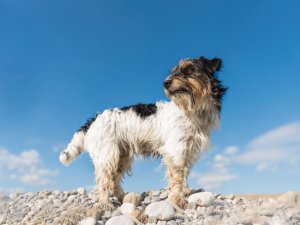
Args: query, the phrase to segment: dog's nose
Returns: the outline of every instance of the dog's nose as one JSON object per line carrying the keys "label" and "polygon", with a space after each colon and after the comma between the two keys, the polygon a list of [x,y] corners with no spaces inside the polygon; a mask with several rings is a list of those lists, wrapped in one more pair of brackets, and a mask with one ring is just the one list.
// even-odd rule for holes
{"label": "dog's nose", "polygon": [[167,90],[171,85],[172,81],[171,80],[167,80],[165,81],[164,82],[164,86]]}

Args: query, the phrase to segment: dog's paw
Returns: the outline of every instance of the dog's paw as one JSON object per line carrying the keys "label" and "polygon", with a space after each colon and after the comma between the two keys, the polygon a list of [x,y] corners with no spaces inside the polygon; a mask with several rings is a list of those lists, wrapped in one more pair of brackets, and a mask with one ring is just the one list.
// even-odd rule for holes
{"label": "dog's paw", "polygon": [[177,205],[179,207],[183,209],[186,209],[187,207],[187,203],[188,203],[184,196],[185,195],[180,194],[176,195],[178,194],[172,194],[169,196],[169,200],[173,203]]}
{"label": "dog's paw", "polygon": [[115,209],[114,205],[110,202],[99,201],[101,202],[97,203],[97,206],[98,210],[109,211],[113,211]]}
{"label": "dog's paw", "polygon": [[194,190],[187,187],[186,187],[184,188],[183,189],[183,193],[185,196],[189,196],[189,195],[193,194]]}

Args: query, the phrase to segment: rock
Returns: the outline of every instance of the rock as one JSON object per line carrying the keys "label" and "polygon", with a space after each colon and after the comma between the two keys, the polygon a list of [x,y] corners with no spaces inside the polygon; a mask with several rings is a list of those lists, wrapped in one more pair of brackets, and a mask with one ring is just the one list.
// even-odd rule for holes
{"label": "rock", "polygon": [[288,192],[280,196],[279,196],[277,200],[286,206],[293,206],[297,204],[300,204],[300,195],[299,193],[291,192],[292,191]]}
{"label": "rock", "polygon": [[192,194],[193,195],[189,196],[188,201],[190,203],[196,203],[197,205],[204,206],[209,206],[213,204],[214,200],[214,194],[210,192],[198,192],[200,193]]}
{"label": "rock", "polygon": [[168,198],[169,192],[170,191],[165,191],[161,192],[161,194],[159,196],[159,198],[163,200],[167,198]]}
{"label": "rock", "polygon": [[33,208],[35,211],[36,211],[40,209],[44,206],[45,202],[43,201],[45,200],[39,199],[34,203]]}
{"label": "rock", "polygon": [[77,189],[78,194],[82,195],[86,194],[86,192],[85,188],[81,187]]}
{"label": "rock", "polygon": [[151,197],[155,196],[159,196],[160,195],[160,191],[152,191],[151,193]]}
{"label": "rock", "polygon": [[158,221],[157,225],[167,225],[167,222],[165,221]]}
{"label": "rock", "polygon": [[151,199],[148,195],[146,198],[145,196],[144,203],[146,204],[150,204],[151,203]]}
{"label": "rock", "polygon": [[53,202],[53,206],[59,208],[62,204],[62,202],[58,199],[54,199]]}
{"label": "rock", "polygon": [[167,225],[177,225],[177,222],[174,220],[172,220],[168,222]]}
{"label": "rock", "polygon": [[131,193],[126,194],[123,199],[123,203],[132,203],[136,206],[140,205],[142,197],[139,193],[129,192]]}
{"label": "rock", "polygon": [[232,200],[236,197],[232,194],[229,194],[228,197],[228,199]]}
{"label": "rock", "polygon": [[269,224],[272,225],[293,225],[293,223],[291,221],[281,217],[277,215],[276,215],[273,217],[272,218]]}
{"label": "rock", "polygon": [[[197,208],[197,212],[202,215],[204,215],[206,210],[206,207],[204,207],[198,206]],[[190,204],[190,203],[189,202],[189,204]]]}
{"label": "rock", "polygon": [[148,216],[150,217],[154,217],[160,220],[172,220],[175,214],[176,213],[174,208],[168,203],[164,201],[160,201],[158,202],[154,202],[147,206],[144,213]]}
{"label": "rock", "polygon": [[73,202],[76,197],[76,195],[70,195],[67,200],[69,202]]}
{"label": "rock", "polygon": [[136,225],[136,223],[130,219],[130,218],[124,215],[120,215],[122,216],[117,216],[110,219],[104,224],[106,225]]}
{"label": "rock", "polygon": [[95,225],[96,224],[96,220],[95,219],[91,217],[86,217],[88,218],[85,218],[78,223],[78,225]]}
{"label": "rock", "polygon": [[206,217],[203,221],[203,225],[209,225],[220,224],[220,221],[217,221],[219,220],[213,217]]}
{"label": "rock", "polygon": [[110,211],[105,211],[103,215],[102,216],[102,217],[107,219],[111,217],[112,216],[112,212]]}
{"label": "rock", "polygon": [[122,214],[126,215],[130,215],[136,208],[135,204],[131,203],[123,203],[120,207],[120,212],[121,210]]}
{"label": "rock", "polygon": [[188,203],[187,209],[196,209],[197,208],[197,204],[192,202],[190,203]]}
{"label": "rock", "polygon": [[4,224],[7,218],[6,214],[0,214],[0,224]]}
{"label": "rock", "polygon": [[148,219],[148,223],[152,224],[156,224],[157,222],[157,218],[152,216],[151,215]]}
{"label": "rock", "polygon": [[96,222],[96,225],[102,225],[106,224],[102,221],[100,220]]}
{"label": "rock", "polygon": [[160,197],[155,196],[151,198],[151,203],[161,201]]}

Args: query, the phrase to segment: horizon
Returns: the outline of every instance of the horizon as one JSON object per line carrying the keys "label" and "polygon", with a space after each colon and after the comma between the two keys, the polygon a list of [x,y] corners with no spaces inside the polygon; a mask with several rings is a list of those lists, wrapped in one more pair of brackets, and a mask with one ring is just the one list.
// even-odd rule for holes
{"label": "horizon", "polygon": [[[66,147],[75,131],[96,113],[109,108],[120,107],[141,103],[151,103],[168,100],[163,91],[163,82],[171,70],[181,59],[204,56],[208,58],[218,57],[223,60],[223,68],[217,75],[228,89],[223,102],[221,126],[212,133],[212,146],[210,151],[201,155],[201,159],[196,162],[189,177],[190,187],[222,193],[280,193],[290,191],[300,191],[300,92],[299,88],[300,80],[300,30],[296,28],[300,19],[297,9],[300,5],[297,1],[266,1],[262,2],[218,1],[213,2],[191,1],[186,5],[176,0],[171,3],[156,1],[149,3],[137,1],[125,2],[118,1],[108,2],[91,0],[83,3],[67,0],[47,2],[4,0],[0,2],[0,26],[2,30],[0,37],[0,147],[0,192],[33,192],[43,190],[71,190],[83,187],[90,189],[95,187],[93,165],[87,153],[83,154],[67,168],[58,161],[59,153]],[[165,172],[160,160],[144,160],[137,158],[134,165],[132,176],[124,179],[124,191],[141,192],[166,187]]]}

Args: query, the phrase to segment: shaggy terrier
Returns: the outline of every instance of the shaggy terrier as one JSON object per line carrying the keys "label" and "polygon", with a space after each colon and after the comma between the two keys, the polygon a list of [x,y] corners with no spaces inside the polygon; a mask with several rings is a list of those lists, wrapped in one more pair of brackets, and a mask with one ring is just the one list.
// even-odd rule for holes
{"label": "shaggy terrier", "polygon": [[202,152],[209,147],[211,130],[219,124],[222,98],[226,91],[215,73],[220,70],[222,61],[218,57],[210,60],[203,57],[193,59],[187,59],[180,61],[179,65],[173,68],[164,82],[164,88],[166,95],[172,100],[168,102],[160,101],[155,104],[141,104],[120,108],[108,109],[91,119],[76,132],[68,146],[60,155],[60,161],[67,166],[82,153],[84,149],[88,151],[94,164],[99,194],[99,203],[104,210],[112,207],[110,197],[115,196],[122,202],[124,194],[121,184],[122,179],[125,173],[129,174],[135,155],[150,156],[161,156],[166,167],[169,180],[168,187],[170,191],[169,200],[182,207],[185,203],[185,196],[191,192],[188,186],[187,179],[190,169]]}

